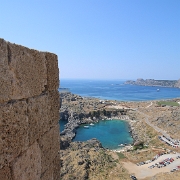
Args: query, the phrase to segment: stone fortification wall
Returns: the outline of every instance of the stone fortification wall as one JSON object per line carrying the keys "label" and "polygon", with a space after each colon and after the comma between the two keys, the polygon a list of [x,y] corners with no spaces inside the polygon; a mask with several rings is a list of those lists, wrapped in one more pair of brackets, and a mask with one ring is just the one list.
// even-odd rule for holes
{"label": "stone fortification wall", "polygon": [[57,56],[54,54],[46,52],[41,52],[18,45],[7,42],[0,38],[0,180],[55,180],[60,178],[60,159],[58,153],[60,148],[59,135],[59,127],[58,123],[59,119],[59,95],[58,91],[59,83],[59,76],[57,60]]}

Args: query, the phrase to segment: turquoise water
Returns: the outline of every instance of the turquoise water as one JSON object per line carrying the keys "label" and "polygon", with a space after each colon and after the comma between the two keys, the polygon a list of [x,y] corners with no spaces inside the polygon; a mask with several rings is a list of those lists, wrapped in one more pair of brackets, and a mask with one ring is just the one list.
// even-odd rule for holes
{"label": "turquoise water", "polygon": [[87,125],[90,127],[88,128],[84,128],[84,125],[82,125],[77,129],[77,133],[73,141],[84,141],[88,140],[92,138],[96,138],[101,142],[103,147],[111,149],[116,149],[120,148],[118,145],[126,143],[129,144],[131,144],[133,140],[130,135],[129,131],[128,124],[126,121],[118,120],[103,120],[105,121],[100,121],[93,126]]}
{"label": "turquoise water", "polygon": [[60,131],[61,133],[64,129],[64,125],[68,122],[66,120],[62,120],[60,121],[59,122],[60,127]]}

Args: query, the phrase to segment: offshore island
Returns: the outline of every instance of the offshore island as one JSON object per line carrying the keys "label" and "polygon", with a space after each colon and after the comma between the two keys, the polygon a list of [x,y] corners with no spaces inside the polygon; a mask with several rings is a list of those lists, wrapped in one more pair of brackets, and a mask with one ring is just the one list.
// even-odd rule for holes
{"label": "offshore island", "polygon": [[[112,100],[103,100],[96,98],[84,97],[64,91],[65,92],[60,92],[61,104],[60,114],[61,120],[66,120],[67,122],[64,129],[61,133],[61,138],[60,143],[61,149],[60,153],[61,159],[61,178],[64,179],[115,179],[140,179],[149,180],[151,179],[160,180],[164,178],[178,180],[180,175],[180,143],[179,139],[180,133],[180,98],[164,100],[141,101],[137,102],[131,102]],[[77,128],[83,124],[85,124],[89,126],[103,120],[111,120],[116,119],[123,120],[128,122],[133,142],[115,150],[104,148],[99,140],[95,139],[91,139],[83,142],[73,140],[77,132]],[[167,87],[167,83],[161,85]],[[177,80],[174,84],[179,84]]]}

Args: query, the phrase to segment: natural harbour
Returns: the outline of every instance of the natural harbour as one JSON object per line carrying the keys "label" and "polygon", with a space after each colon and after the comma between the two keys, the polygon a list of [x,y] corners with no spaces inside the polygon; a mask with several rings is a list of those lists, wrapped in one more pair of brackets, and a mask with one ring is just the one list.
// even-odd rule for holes
{"label": "natural harbour", "polygon": [[[103,166],[103,171],[110,172],[118,168],[118,173],[111,174],[111,178],[115,178],[121,176],[125,179],[129,179],[129,173],[133,173],[139,179],[147,179],[153,171],[153,177],[159,177],[158,172],[164,172],[166,176],[173,166],[173,162],[169,169],[163,168],[159,171],[155,169],[152,170],[147,167],[148,172],[145,165],[134,173],[131,169],[136,169],[132,163],[138,163],[144,161],[148,161],[160,153],[170,153],[170,157],[172,152],[179,152],[179,148],[174,148],[158,138],[163,134],[169,134],[173,139],[171,140],[177,140],[179,135],[179,126],[178,122],[180,113],[179,106],[180,99],[176,98],[163,100],[139,101],[127,101],[107,100],[91,97],[85,97],[67,92],[61,93],[61,101],[62,105],[61,110],[61,118],[66,119],[68,123],[65,126],[65,130],[61,134],[61,148],[62,146],[61,155],[63,164],[62,167],[62,176],[64,179],[73,173],[73,168],[80,168],[80,166],[86,166],[81,177],[81,179],[91,178],[95,172],[98,173],[98,178],[102,176],[108,178],[108,174],[100,173],[102,166],[99,164],[107,164]],[[78,134],[78,129],[81,129],[87,132],[95,127],[97,122],[111,122],[115,119],[120,122],[124,119],[130,125],[130,131],[134,141],[129,147],[120,142],[119,145],[123,145],[123,147],[117,146],[120,148],[113,151],[107,148],[95,138],[85,141],[75,141]],[[143,176],[140,172],[143,167],[146,173]],[[68,164],[64,160],[71,159],[72,163]],[[127,171],[128,170],[122,170],[126,167],[133,167]],[[78,162],[77,167],[74,163],[74,160]],[[124,158],[121,160],[116,158],[119,157]],[[174,173],[169,176],[174,177]],[[87,162],[91,162],[90,166]],[[174,166],[179,162],[177,161]],[[110,157],[107,159],[104,157]],[[109,158],[113,156],[113,159]],[[96,171],[92,170],[96,168]],[[177,171],[175,175],[179,172]],[[170,92],[171,88],[169,88]]]}
{"label": "natural harbour", "polygon": [[84,128],[84,125],[81,125],[77,130],[77,132],[75,138],[74,137],[73,141],[85,141],[95,138],[99,140],[104,148],[113,149],[119,149],[121,144],[125,145],[134,143],[133,142],[133,140],[131,137],[129,132],[130,130],[126,121],[113,119],[111,120],[102,120],[96,123],[95,123],[93,127],[88,124],[87,123],[88,129]]}

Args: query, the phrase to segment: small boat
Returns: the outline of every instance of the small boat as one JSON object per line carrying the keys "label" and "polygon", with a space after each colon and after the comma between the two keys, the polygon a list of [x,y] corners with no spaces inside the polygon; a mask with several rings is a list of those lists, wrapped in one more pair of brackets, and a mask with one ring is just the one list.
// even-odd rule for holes
{"label": "small boat", "polygon": [[124,144],[119,144],[121,145],[117,145],[120,146],[124,146]]}
{"label": "small boat", "polygon": [[84,128],[89,128],[89,126],[84,126]]}
{"label": "small boat", "polygon": [[92,123],[89,124],[92,126],[94,126],[94,124]]}
{"label": "small boat", "polygon": [[157,89],[157,91],[158,93],[160,89]]}

